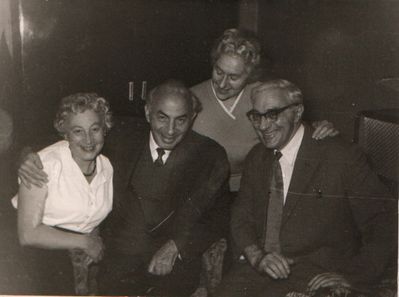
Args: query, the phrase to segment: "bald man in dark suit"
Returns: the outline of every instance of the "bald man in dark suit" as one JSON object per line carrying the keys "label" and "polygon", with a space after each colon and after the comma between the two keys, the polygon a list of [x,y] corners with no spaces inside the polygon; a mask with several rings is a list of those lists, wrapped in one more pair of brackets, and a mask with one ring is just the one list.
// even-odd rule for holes
{"label": "bald man in dark suit", "polygon": [[104,234],[107,248],[100,279],[100,293],[108,295],[132,295],[141,294],[172,295],[189,294],[198,284],[202,253],[215,241],[221,237],[223,231],[220,227],[213,224],[222,213],[228,211],[227,205],[222,204],[227,196],[229,167],[225,151],[221,146],[211,139],[193,132],[191,126],[198,109],[197,102],[192,93],[179,82],[169,81],[157,87],[151,92],[145,108],[148,125],[143,125],[135,131],[115,128],[107,140],[105,152],[114,166],[114,210]]}

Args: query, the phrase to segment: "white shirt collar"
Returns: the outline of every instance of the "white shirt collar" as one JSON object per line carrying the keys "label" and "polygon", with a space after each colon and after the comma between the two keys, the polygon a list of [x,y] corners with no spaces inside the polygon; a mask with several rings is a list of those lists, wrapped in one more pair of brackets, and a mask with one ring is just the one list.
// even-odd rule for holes
{"label": "white shirt collar", "polygon": [[219,99],[214,88],[213,83],[211,80],[211,86],[212,90],[217,102],[221,105],[222,109],[232,118],[235,120],[236,118],[233,114],[234,110],[242,96],[244,89],[238,94],[233,104],[229,110],[225,105],[224,105],[222,100]]}
{"label": "white shirt collar", "polygon": [[[150,132],[149,143],[150,150],[153,162],[154,161],[158,158],[158,153],[156,149],[161,147],[155,142],[152,132]],[[163,162],[165,163],[169,156],[171,152],[171,150],[165,150],[164,149],[165,153],[162,157]]]}
{"label": "white shirt collar", "polygon": [[282,158],[292,166],[294,165],[296,158],[298,152],[304,135],[304,127],[302,123],[299,128],[297,130],[295,134],[289,142],[284,148],[280,150],[282,154]]}

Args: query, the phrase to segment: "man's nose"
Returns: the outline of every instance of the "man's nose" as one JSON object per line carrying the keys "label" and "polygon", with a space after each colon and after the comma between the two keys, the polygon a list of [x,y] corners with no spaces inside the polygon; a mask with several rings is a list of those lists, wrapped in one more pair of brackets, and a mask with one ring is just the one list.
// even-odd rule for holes
{"label": "man's nose", "polygon": [[265,130],[269,128],[272,123],[272,119],[271,121],[270,118],[263,116],[261,116],[259,128],[261,130]]}
{"label": "man's nose", "polygon": [[168,135],[173,135],[175,132],[176,127],[175,122],[176,121],[170,121],[168,125],[168,129],[167,131]]}

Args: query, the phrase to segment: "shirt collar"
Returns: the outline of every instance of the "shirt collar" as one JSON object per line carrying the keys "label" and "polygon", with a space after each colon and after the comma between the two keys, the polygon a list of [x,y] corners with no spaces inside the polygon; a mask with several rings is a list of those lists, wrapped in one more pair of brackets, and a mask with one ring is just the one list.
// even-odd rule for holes
{"label": "shirt collar", "polygon": [[[149,143],[150,150],[153,161],[154,161],[158,158],[158,154],[156,150],[157,148],[161,148],[160,147],[155,141],[152,132],[150,132]],[[164,149],[165,153],[162,158],[165,163],[171,152],[171,150],[165,150]]]}
{"label": "shirt collar", "polygon": [[304,134],[304,127],[302,123],[300,126],[295,133],[295,134],[286,146],[282,149],[281,148],[282,158],[283,159],[291,165],[293,166],[295,162],[297,154],[299,150]]}

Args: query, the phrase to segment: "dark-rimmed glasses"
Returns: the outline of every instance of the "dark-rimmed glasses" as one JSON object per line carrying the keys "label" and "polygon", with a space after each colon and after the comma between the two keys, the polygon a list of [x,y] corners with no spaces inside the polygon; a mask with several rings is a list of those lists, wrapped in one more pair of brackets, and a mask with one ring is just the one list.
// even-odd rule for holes
{"label": "dark-rimmed glasses", "polygon": [[262,118],[268,119],[274,122],[278,120],[279,114],[280,114],[287,109],[294,106],[300,105],[300,103],[293,103],[286,106],[280,108],[272,109],[271,109],[264,113],[259,113],[258,111],[254,110],[253,109],[247,112],[247,116],[250,121],[255,125],[260,125]]}

